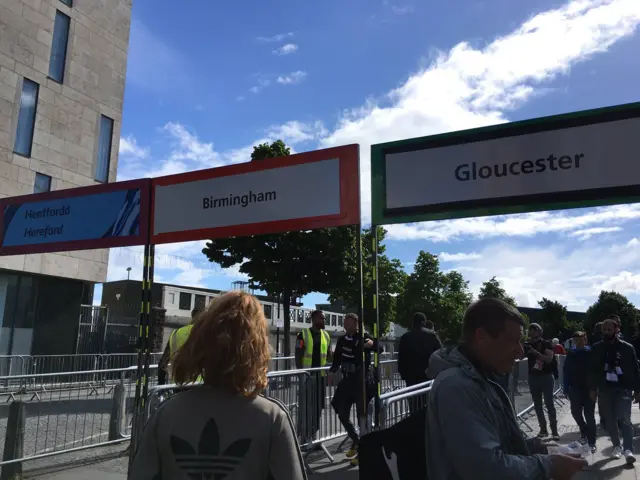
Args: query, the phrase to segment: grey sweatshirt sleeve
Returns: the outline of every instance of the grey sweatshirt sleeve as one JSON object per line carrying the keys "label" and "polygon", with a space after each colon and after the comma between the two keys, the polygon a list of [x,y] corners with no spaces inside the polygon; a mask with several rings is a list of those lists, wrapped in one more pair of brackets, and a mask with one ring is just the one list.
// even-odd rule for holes
{"label": "grey sweatshirt sleeve", "polygon": [[478,480],[478,472],[482,472],[482,478],[506,480],[537,480],[550,479],[551,459],[546,455],[537,455],[525,456],[505,454],[501,447],[498,433],[488,414],[489,407],[486,398],[482,398],[479,390],[471,388],[462,388],[454,378],[446,379],[439,385],[438,394],[433,405],[436,409],[435,421],[439,424],[437,429],[445,454],[459,477],[464,480]]}
{"label": "grey sweatshirt sleeve", "polygon": [[302,456],[295,436],[293,423],[288,413],[281,407],[278,412],[272,429],[271,440],[271,447],[269,459],[269,480],[307,480],[306,472]]}
{"label": "grey sweatshirt sleeve", "polygon": [[158,453],[156,430],[160,413],[163,409],[159,409],[152,416],[145,427],[138,445],[135,456],[127,477],[130,480],[161,480],[161,466],[160,457]]}

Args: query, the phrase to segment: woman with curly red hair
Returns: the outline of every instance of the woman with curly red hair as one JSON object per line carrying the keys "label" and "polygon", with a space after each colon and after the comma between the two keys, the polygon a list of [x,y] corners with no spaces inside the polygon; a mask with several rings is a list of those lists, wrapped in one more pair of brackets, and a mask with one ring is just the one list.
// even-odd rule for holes
{"label": "woman with curly red hair", "polygon": [[184,346],[179,350],[173,363],[174,378],[178,384],[189,384],[202,375],[204,382],[170,398],[153,414],[144,431],[129,474],[131,480],[144,480],[210,478],[265,480],[306,480],[305,468],[296,440],[292,421],[285,407],[279,401],[259,395],[267,387],[267,372],[270,356],[267,325],[261,305],[256,298],[246,292],[232,291],[214,299],[206,311],[198,317]]}

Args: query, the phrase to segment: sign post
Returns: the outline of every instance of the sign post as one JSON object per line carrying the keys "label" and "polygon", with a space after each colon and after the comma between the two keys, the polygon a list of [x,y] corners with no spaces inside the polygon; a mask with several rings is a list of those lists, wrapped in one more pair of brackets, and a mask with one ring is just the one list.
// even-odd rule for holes
{"label": "sign post", "polygon": [[[628,104],[444,134],[373,145],[371,151],[372,228],[382,225],[549,210],[631,203],[640,201],[640,134],[640,103]],[[373,307],[377,317],[376,297],[378,284],[376,239],[374,244]]]}

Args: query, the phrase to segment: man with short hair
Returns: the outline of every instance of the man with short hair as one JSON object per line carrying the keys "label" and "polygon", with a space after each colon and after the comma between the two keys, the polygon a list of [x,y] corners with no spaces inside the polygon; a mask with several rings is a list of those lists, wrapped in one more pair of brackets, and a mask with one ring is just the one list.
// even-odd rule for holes
{"label": "man with short hair", "polygon": [[[325,331],[325,316],[322,310],[316,310],[311,313],[311,327],[303,330],[297,335],[295,351],[295,363],[297,369],[308,369],[325,367],[332,355],[330,337],[329,333]],[[301,396],[299,422],[301,441],[305,443],[312,441],[320,427],[320,418],[325,407],[326,385],[326,372],[313,371],[307,379],[300,391]]]}
{"label": "man with short hair", "polygon": [[588,444],[592,453],[596,452],[596,436],[595,403],[590,397],[588,380],[591,357],[591,348],[586,344],[587,340],[586,333],[581,331],[576,331],[573,335],[573,346],[567,354],[563,368],[563,390],[570,402],[572,415],[580,430],[582,444]]}
{"label": "man with short hair", "polygon": [[494,381],[495,376],[509,373],[523,352],[521,341],[524,320],[518,310],[499,299],[485,298],[471,304],[464,315],[461,344],[453,349],[442,349],[432,355],[428,375],[436,377],[428,399],[426,434],[428,479],[433,480],[519,479],[526,480],[539,480],[544,479],[567,480],[587,465],[586,460],[559,454],[548,455],[546,447],[537,439],[525,439],[520,430],[513,405],[504,389]]}
{"label": "man with short hair", "polygon": [[[398,369],[400,376],[405,382],[407,386],[411,386],[428,381],[427,371],[430,356],[443,346],[434,328],[434,323],[426,318],[425,314],[417,311],[413,316],[413,328],[402,336],[398,348]],[[415,398],[409,400],[409,406],[411,414],[421,409],[424,405],[419,399]]]}
{"label": "man with short hair", "polygon": [[[619,459],[624,454],[625,459],[628,464],[632,464],[636,461],[633,452],[633,427],[631,421],[631,410],[633,401],[640,401],[640,370],[634,347],[619,338],[620,320],[617,315],[611,315],[604,320],[602,327],[602,334],[603,340],[593,346],[590,376],[591,397],[594,403],[599,396],[602,407],[601,416],[604,420],[613,446],[612,458]],[[622,448],[620,444],[620,434],[622,435]]]}
{"label": "man with short hair", "polygon": [[525,352],[528,361],[529,385],[535,411],[540,428],[538,438],[545,438],[549,436],[543,408],[543,400],[547,410],[553,440],[558,441],[559,437],[557,426],[557,418],[554,400],[554,391],[555,379],[554,372],[558,365],[554,363],[554,356],[552,344],[542,338],[543,329],[538,323],[531,323],[528,332],[528,340],[525,344]]}
{"label": "man with short hair", "polygon": [[[362,334],[358,331],[358,315],[349,312],[344,319],[345,335],[339,338],[337,342],[330,371],[335,374],[339,369],[343,375],[337,386],[331,403],[340,421],[352,442],[352,446],[346,453],[346,457],[351,459],[351,465],[358,466],[358,458],[353,458],[358,452],[358,447],[360,438],[350,418],[352,406],[355,402],[358,420],[367,415],[365,406],[375,395],[375,383],[372,369],[370,368],[372,351],[377,347],[378,342],[366,333]],[[364,373],[362,367],[362,356],[358,355],[361,341],[364,352]],[[365,386],[363,392],[363,382]]]}
{"label": "man with short hair", "polygon": [[[186,341],[190,333],[197,316],[203,311],[199,307],[195,307],[191,313],[191,321],[189,324],[172,331],[158,365],[158,384],[162,385],[166,384],[168,373],[168,366],[175,357],[178,351]],[[202,377],[198,377],[198,381],[202,381]]]}

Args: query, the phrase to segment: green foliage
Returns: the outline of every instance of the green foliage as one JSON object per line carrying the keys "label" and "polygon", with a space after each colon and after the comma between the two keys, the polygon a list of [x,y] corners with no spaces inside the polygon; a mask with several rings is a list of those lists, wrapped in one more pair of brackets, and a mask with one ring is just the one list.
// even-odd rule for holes
{"label": "green foliage", "polygon": [[[402,293],[407,276],[402,267],[402,263],[396,259],[389,259],[385,254],[386,247],[382,243],[386,235],[386,230],[382,227],[378,227],[378,306],[381,329],[380,335],[387,332],[390,324],[396,317],[396,307],[398,295]],[[340,281],[336,280],[331,289],[327,291],[330,303],[341,301],[349,311],[357,312],[360,299],[360,285],[357,276],[357,267],[358,263],[356,245],[355,227],[353,227],[352,246],[344,251],[343,255],[345,264],[346,274]],[[374,261],[373,254],[373,229],[363,229],[362,235],[363,249],[363,268],[364,304],[363,321],[370,332],[375,321],[372,310],[373,304],[372,294]]]}
{"label": "green foliage", "polygon": [[541,308],[540,322],[546,338],[563,338],[571,334],[566,331],[572,328],[568,323],[567,318],[567,308],[558,302],[544,298],[538,303]]}
{"label": "green foliage", "polygon": [[517,308],[517,305],[515,299],[507,294],[505,289],[501,285],[495,276],[489,280],[483,283],[478,296],[478,299],[489,298],[496,298],[502,300],[507,303]]}
{"label": "green foliage", "polygon": [[472,299],[467,282],[459,272],[453,271],[445,273],[441,272],[438,257],[427,252],[420,251],[414,266],[414,271],[408,276],[404,291],[399,299],[398,306],[398,323],[408,328],[412,327],[412,314],[419,311],[424,313],[428,319],[433,321],[443,341],[449,343],[457,341],[460,335],[462,322],[465,311]]}
{"label": "green foliage", "polygon": [[592,332],[596,323],[603,321],[609,315],[614,314],[619,316],[622,324],[622,331],[625,337],[629,338],[633,335],[635,326],[640,319],[640,315],[638,311],[630,301],[622,294],[612,291],[601,291],[597,300],[586,312],[585,328],[588,333]]}
{"label": "green foliage", "polygon": [[[338,229],[324,229],[221,239],[215,239],[208,242],[203,250],[208,259],[224,268],[240,265],[240,272],[248,275],[251,288],[264,291],[271,296],[283,298],[284,316],[284,353],[287,357],[290,353],[290,319],[289,314],[291,297],[300,297],[313,292],[327,292],[336,278],[343,278],[345,273],[344,253],[353,245],[353,232],[346,228]],[[270,145],[264,144],[255,147],[251,157],[252,161],[263,161],[268,158],[288,155],[290,151],[282,141],[278,140]]]}

